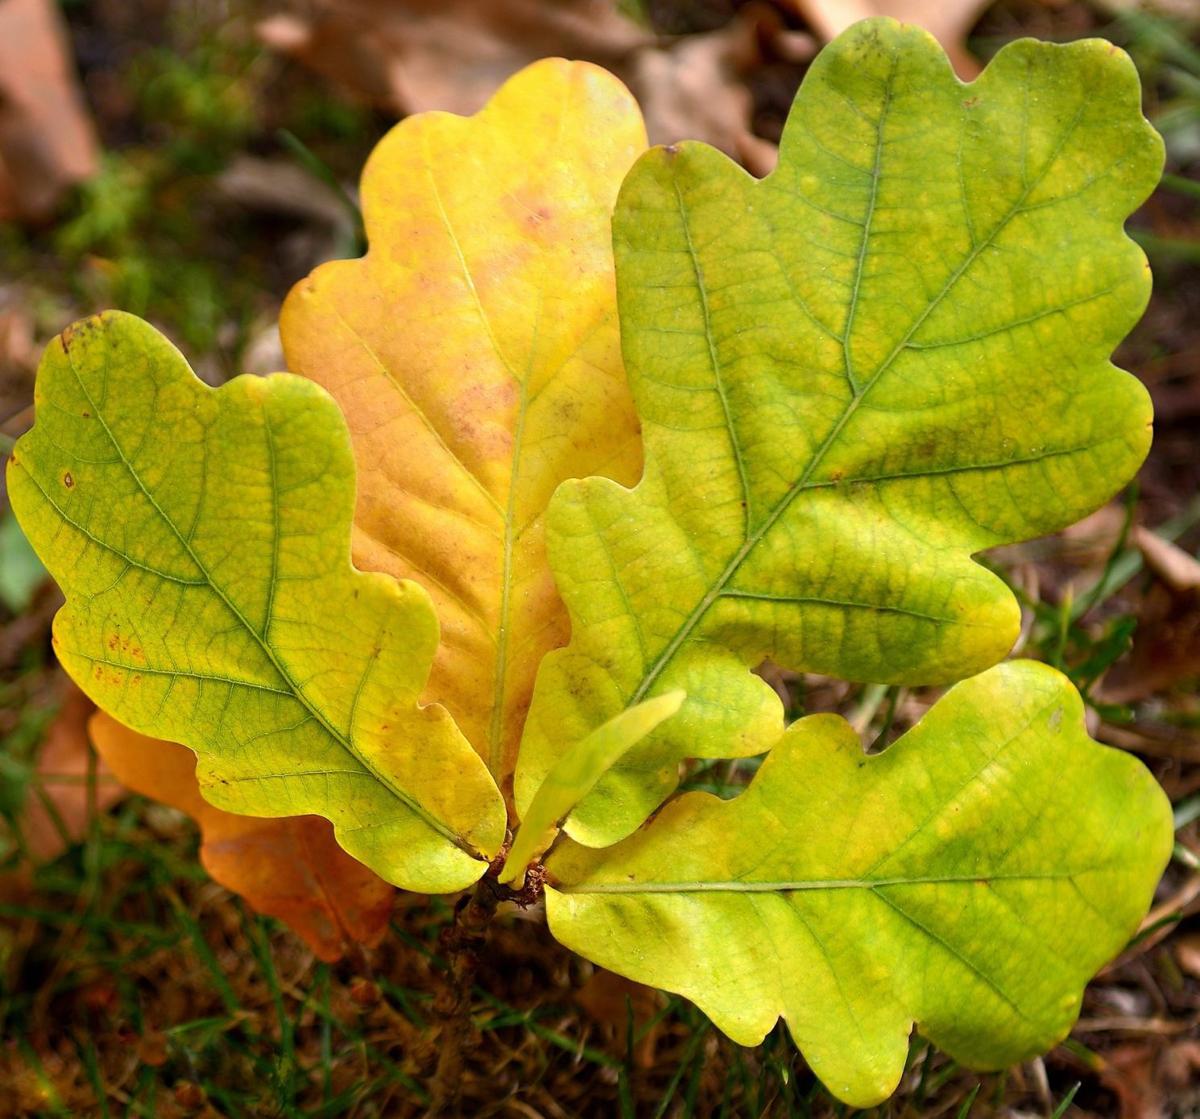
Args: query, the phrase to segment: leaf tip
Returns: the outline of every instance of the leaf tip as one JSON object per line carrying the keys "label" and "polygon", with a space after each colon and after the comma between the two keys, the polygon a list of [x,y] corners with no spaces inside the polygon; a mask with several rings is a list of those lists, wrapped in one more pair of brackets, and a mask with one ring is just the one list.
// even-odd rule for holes
{"label": "leaf tip", "polygon": [[679,688],[663,693],[659,698],[661,708],[664,718],[669,717],[678,712],[687,698],[686,690]]}

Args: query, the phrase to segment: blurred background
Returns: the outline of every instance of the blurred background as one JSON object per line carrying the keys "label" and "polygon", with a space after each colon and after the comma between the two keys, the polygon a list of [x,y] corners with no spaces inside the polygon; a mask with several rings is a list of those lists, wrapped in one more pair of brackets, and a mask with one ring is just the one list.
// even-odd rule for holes
{"label": "blurred background", "polygon": [[[1146,113],[1167,140],[1167,176],[1131,225],[1155,269],[1152,305],[1116,359],[1150,387],[1157,413],[1155,449],[1134,487],[1064,535],[991,554],[1025,607],[1021,651],[1063,668],[1086,695],[1091,733],[1146,760],[1173,799],[1179,828],[1176,854],[1140,938],[1091,987],[1075,1034],[1044,1059],[992,1076],[969,1074],[915,1039],[909,1075],[880,1116],[1094,1116],[1145,1119],[1200,1117],[1200,561],[1200,0],[210,0],[0,0],[0,454],[31,424],[33,375],[42,346],[75,318],[113,306],[147,317],[179,345],[207,382],[283,367],[275,319],[287,289],[321,261],[363,251],[355,180],[372,145],[400,117],[432,108],[471,113],[515,70],[546,54],[593,60],[624,78],[643,105],[653,142],[702,138],[761,176],[771,169],[790,101],[819,46],[859,18],[885,13],[927,26],[966,80],[1011,39],[1104,37],[1130,51],[1144,80]],[[87,740],[88,704],[54,666],[48,629],[60,598],[21,536],[0,489],[0,1116],[402,1116],[422,1113],[446,899],[402,899],[379,947],[348,944],[320,953],[210,880],[196,861],[196,829],[182,813],[129,794],[97,762]],[[480,1033],[463,1080],[467,1113],[523,1116],[840,1115],[779,1030],[754,1052],[725,1041],[688,1005],[600,972],[555,946],[539,923],[510,918],[498,924],[473,1007]],[[868,740],[887,741],[921,716],[933,694],[790,675],[765,667],[797,712],[839,710]],[[691,787],[737,786],[734,772],[697,772]]]}

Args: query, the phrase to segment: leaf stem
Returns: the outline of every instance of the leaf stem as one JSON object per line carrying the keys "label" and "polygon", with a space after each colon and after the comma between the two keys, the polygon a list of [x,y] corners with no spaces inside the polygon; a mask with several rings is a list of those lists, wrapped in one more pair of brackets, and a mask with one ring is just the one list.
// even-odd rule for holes
{"label": "leaf stem", "polygon": [[539,863],[529,869],[525,889],[517,891],[499,882],[496,877],[504,862],[503,851],[471,893],[463,896],[456,905],[452,924],[443,931],[440,939],[446,962],[446,981],[433,1007],[442,1020],[438,1062],[429,1087],[430,1104],[424,1119],[461,1114],[459,1104],[463,1080],[464,1048],[472,1033],[472,992],[491,923],[501,901],[512,901],[522,908],[534,903],[541,894],[545,872]]}
{"label": "leaf stem", "polygon": [[456,906],[453,924],[442,933],[442,945],[448,960],[446,983],[434,1007],[443,1020],[437,1066],[430,1087],[430,1105],[426,1113],[426,1119],[458,1113],[463,1077],[463,1051],[471,1032],[471,993],[487,938],[488,928],[501,898],[486,875],[470,894],[463,897]]}

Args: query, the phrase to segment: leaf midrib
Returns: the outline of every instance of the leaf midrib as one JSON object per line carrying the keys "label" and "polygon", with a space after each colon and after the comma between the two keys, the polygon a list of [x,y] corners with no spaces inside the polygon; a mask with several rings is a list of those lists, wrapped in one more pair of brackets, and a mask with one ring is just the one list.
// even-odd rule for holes
{"label": "leaf midrib", "polygon": [[[628,702],[629,707],[643,700],[750,554],[801,493],[815,487],[810,485],[812,477],[862,403],[887,372],[915,335],[981,255],[1022,211],[1025,201],[1042,182],[1058,159],[1081,119],[1086,102],[1081,103],[1037,176],[1025,185],[1014,202],[985,238],[972,244],[971,249],[859,391],[854,394],[798,479],[770,511],[759,528],[747,537],[709,589],[689,614],[642,680]],[[884,112],[878,121],[880,153],[886,117]],[[882,162],[880,158],[873,177],[877,182],[881,176]],[[885,109],[891,104],[890,81]],[[845,344],[848,352],[849,338],[847,333]]]}
{"label": "leaf midrib", "polygon": [[[533,331],[524,370],[519,371],[498,338],[477,286],[463,247],[444,203],[428,144],[428,134],[421,133],[423,161],[439,217],[452,245],[478,317],[496,355],[518,389],[519,395],[507,494],[504,506],[492,500],[503,519],[503,533],[498,626],[495,641],[492,703],[488,721],[485,761],[496,782],[502,783],[509,777],[511,768],[505,757],[505,720],[511,643],[514,570],[514,551],[530,522],[516,525],[517,500],[520,482],[526,423],[535,395],[530,395],[529,386],[534,368],[544,307],[544,282],[538,287],[538,307],[533,319]],[[555,148],[559,147],[570,107],[574,82],[565,85],[559,110]]]}
{"label": "leaf midrib", "polygon": [[528,376],[534,360],[537,325],[540,321],[541,306],[535,319],[535,337],[531,342],[525,375],[520,375],[496,335],[484,306],[460,240],[444,204],[428,147],[428,136],[421,134],[424,162],[434,201],[443,226],[457,256],[464,281],[470,294],[480,322],[496,355],[512,380],[518,387],[519,397],[508,490],[504,507],[495,505],[502,518],[503,532],[498,618],[492,679],[492,702],[488,722],[485,760],[491,773],[498,781],[502,778],[503,746],[502,736],[510,625],[515,506],[528,402]]}
{"label": "leaf midrib", "polygon": [[[322,711],[311,702],[264,635],[259,633],[240,609],[216,582],[193,548],[144,483],[107,421],[102,408],[94,399],[76,365],[69,341],[64,340],[63,347],[71,370],[93,412],[129,475],[160,519],[175,537],[204,578],[204,583],[211,589],[264,653],[292,695],[337,743],[359,762],[365,770],[429,827],[471,857],[482,861],[482,856],[463,836],[434,816],[409,794],[395,785],[357,749],[352,738],[341,734]],[[278,493],[272,490],[273,518],[276,528],[273,548],[278,548]],[[274,447],[269,435],[270,427],[264,406],[262,413],[263,424],[268,433],[268,445],[274,475]],[[270,617],[264,622],[264,629],[269,631]],[[368,663],[367,672],[375,661],[372,657]]]}
{"label": "leaf midrib", "polygon": [[577,886],[555,886],[558,892],[572,895],[589,894],[633,895],[648,894],[704,893],[754,894],[856,889],[869,890],[910,886],[972,884],[989,885],[994,882],[1018,882],[1074,880],[1078,871],[1040,874],[1004,874],[938,875],[884,878],[812,879],[749,882],[736,880],[581,884]]}

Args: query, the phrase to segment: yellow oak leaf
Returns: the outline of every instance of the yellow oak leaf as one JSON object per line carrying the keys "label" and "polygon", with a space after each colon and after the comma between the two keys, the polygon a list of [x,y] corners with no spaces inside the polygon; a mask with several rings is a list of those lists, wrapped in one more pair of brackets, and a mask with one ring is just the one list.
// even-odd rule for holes
{"label": "yellow oak leaf", "polygon": [[537,667],[546,652],[565,643],[570,629],[545,557],[543,516],[550,496],[563,479],[600,474],[629,485],[641,474],[640,437],[620,357],[610,221],[620,182],[646,143],[643,121],[632,97],[617,79],[592,65],[550,59],[517,73],[475,117],[423,112],[402,122],[376,147],[363,175],[362,198],[370,251],[360,260],[327,263],[293,289],[281,314],[281,331],[288,368],[318,382],[335,396],[350,426],[359,473],[353,547],[356,565],[422,583],[434,600],[443,635],[424,699],[444,704],[507,792]]}

